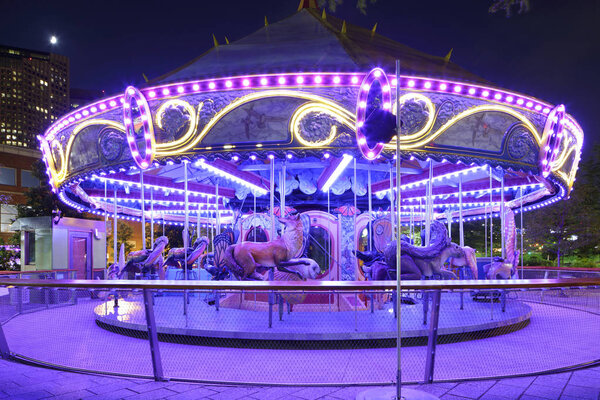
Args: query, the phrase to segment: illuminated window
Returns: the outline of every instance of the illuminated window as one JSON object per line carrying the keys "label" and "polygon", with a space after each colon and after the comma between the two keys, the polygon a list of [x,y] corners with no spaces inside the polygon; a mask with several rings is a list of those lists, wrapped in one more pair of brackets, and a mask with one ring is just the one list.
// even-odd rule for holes
{"label": "illuminated window", "polygon": [[4,185],[15,186],[16,186],[16,169],[12,168],[4,167],[0,167],[0,184]]}
{"label": "illuminated window", "polygon": [[32,171],[22,170],[21,173],[21,186],[29,188],[34,187],[39,187],[40,183],[39,179],[33,176]]}

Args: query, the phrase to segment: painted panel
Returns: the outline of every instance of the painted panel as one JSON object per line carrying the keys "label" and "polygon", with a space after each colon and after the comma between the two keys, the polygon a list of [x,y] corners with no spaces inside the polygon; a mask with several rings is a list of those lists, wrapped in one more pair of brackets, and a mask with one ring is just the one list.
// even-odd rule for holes
{"label": "painted panel", "polygon": [[202,142],[203,145],[239,143],[289,142],[291,139],[288,127],[290,117],[295,109],[307,100],[279,97],[274,97],[248,102],[230,112],[218,121]]}

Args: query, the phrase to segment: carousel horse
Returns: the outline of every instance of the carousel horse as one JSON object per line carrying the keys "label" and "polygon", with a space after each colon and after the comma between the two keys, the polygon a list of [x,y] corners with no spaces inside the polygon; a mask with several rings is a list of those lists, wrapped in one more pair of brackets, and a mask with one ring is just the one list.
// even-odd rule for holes
{"label": "carousel horse", "polygon": [[450,267],[460,267],[467,266],[470,270],[472,275],[472,279],[478,279],[477,259],[475,254],[476,250],[468,246],[463,246],[462,248],[464,255],[461,257],[450,257],[449,260]]}
{"label": "carousel horse", "polygon": [[[402,270],[406,269],[407,279],[423,279],[421,278],[430,279],[438,276],[442,279],[456,279],[456,275],[450,271],[442,269],[444,261],[451,257],[464,257],[464,252],[462,248],[456,244],[451,242],[447,234],[446,226],[438,221],[433,221],[431,225],[430,245],[425,247],[415,246],[402,240],[401,256]],[[385,262],[391,268],[395,270],[397,245],[396,241],[392,241],[386,248],[383,253]],[[405,279],[402,274],[406,273],[401,271],[401,277]]]}
{"label": "carousel horse", "polygon": [[127,279],[135,279],[135,273],[150,274],[154,274],[156,271],[161,272],[164,261],[162,254],[168,242],[168,238],[165,236],[161,236],[156,239],[152,249],[148,249],[130,252],[127,257],[127,264],[117,273],[117,278],[121,279],[126,273]]}
{"label": "carousel horse", "polygon": [[487,279],[518,279],[517,266],[520,253],[516,248],[516,227],[514,213],[510,207],[508,207],[505,212],[505,227],[504,231],[505,243],[505,258],[498,257],[494,257],[493,262],[484,266],[483,268],[485,272]]}
{"label": "carousel horse", "polygon": [[224,260],[226,266],[236,279],[247,279],[264,280],[263,276],[257,271],[257,267],[261,270],[275,267],[279,270],[284,272],[297,273],[287,268],[290,260],[298,255],[304,245],[303,228],[301,217],[297,214],[288,217],[278,219],[284,226],[281,236],[268,242],[243,242],[236,244],[230,245],[225,249]]}
{"label": "carousel horse", "polygon": [[212,263],[208,263],[208,257],[203,258],[205,262],[200,265],[212,276],[212,280],[223,280],[231,276],[225,262],[225,252],[228,247],[234,243],[235,239],[235,233],[230,227],[214,237],[213,246]]}
{"label": "carousel horse", "polygon": [[184,260],[186,253],[185,248],[174,248],[170,249],[167,255],[167,258],[164,263],[166,267],[175,267],[183,270],[186,263],[189,269],[194,264],[206,250],[209,242],[207,237],[203,236],[197,238],[194,242],[191,248],[187,248],[187,258],[184,265]]}

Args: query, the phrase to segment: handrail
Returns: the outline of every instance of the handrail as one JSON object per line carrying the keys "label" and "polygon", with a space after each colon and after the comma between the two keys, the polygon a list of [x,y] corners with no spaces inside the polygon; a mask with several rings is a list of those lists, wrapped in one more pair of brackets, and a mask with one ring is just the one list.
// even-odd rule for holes
{"label": "handrail", "polygon": [[583,272],[595,272],[600,273],[600,267],[594,268],[584,267],[586,268],[574,267],[568,267],[560,266],[562,267],[542,266],[524,266],[524,270],[537,270],[560,271]]}
{"label": "handrail", "polygon": [[[48,270],[33,270],[5,271],[0,271],[0,276],[5,275],[9,275],[30,274],[53,273],[58,272],[77,272],[77,270],[75,269],[50,269]],[[103,271],[106,269],[102,268],[93,268],[92,271],[94,272]]]}
{"label": "handrail", "polygon": [[[15,279],[0,279],[0,286],[81,288],[94,289],[153,289],[182,290],[236,290],[257,291],[284,290],[321,292],[334,291],[395,290],[396,286],[396,281],[193,281],[171,280],[59,280]],[[600,286],[600,278],[577,278],[571,279],[481,280],[436,280],[402,281],[403,290],[427,290],[442,289],[446,290],[477,289],[483,290],[490,289],[558,288],[565,287]]]}

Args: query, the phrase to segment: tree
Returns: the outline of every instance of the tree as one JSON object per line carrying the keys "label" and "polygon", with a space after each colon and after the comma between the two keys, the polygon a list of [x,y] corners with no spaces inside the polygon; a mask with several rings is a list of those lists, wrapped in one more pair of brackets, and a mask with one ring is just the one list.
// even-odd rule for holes
{"label": "tree", "polygon": [[81,215],[67,206],[59,200],[57,195],[53,193],[49,184],[45,166],[41,160],[37,160],[32,166],[32,175],[41,181],[39,186],[30,188],[25,192],[26,201],[24,205],[17,205],[18,218],[27,217],[52,216],[56,211],[60,211],[61,215],[69,217],[77,217]]}
{"label": "tree", "polygon": [[[113,258],[118,261],[118,253],[123,242],[125,246],[125,255],[134,250],[133,245],[131,242],[133,235],[133,230],[128,224],[123,221],[119,220],[117,226],[117,255]],[[111,230],[107,236],[107,246],[111,249],[114,242],[113,230]]]}

